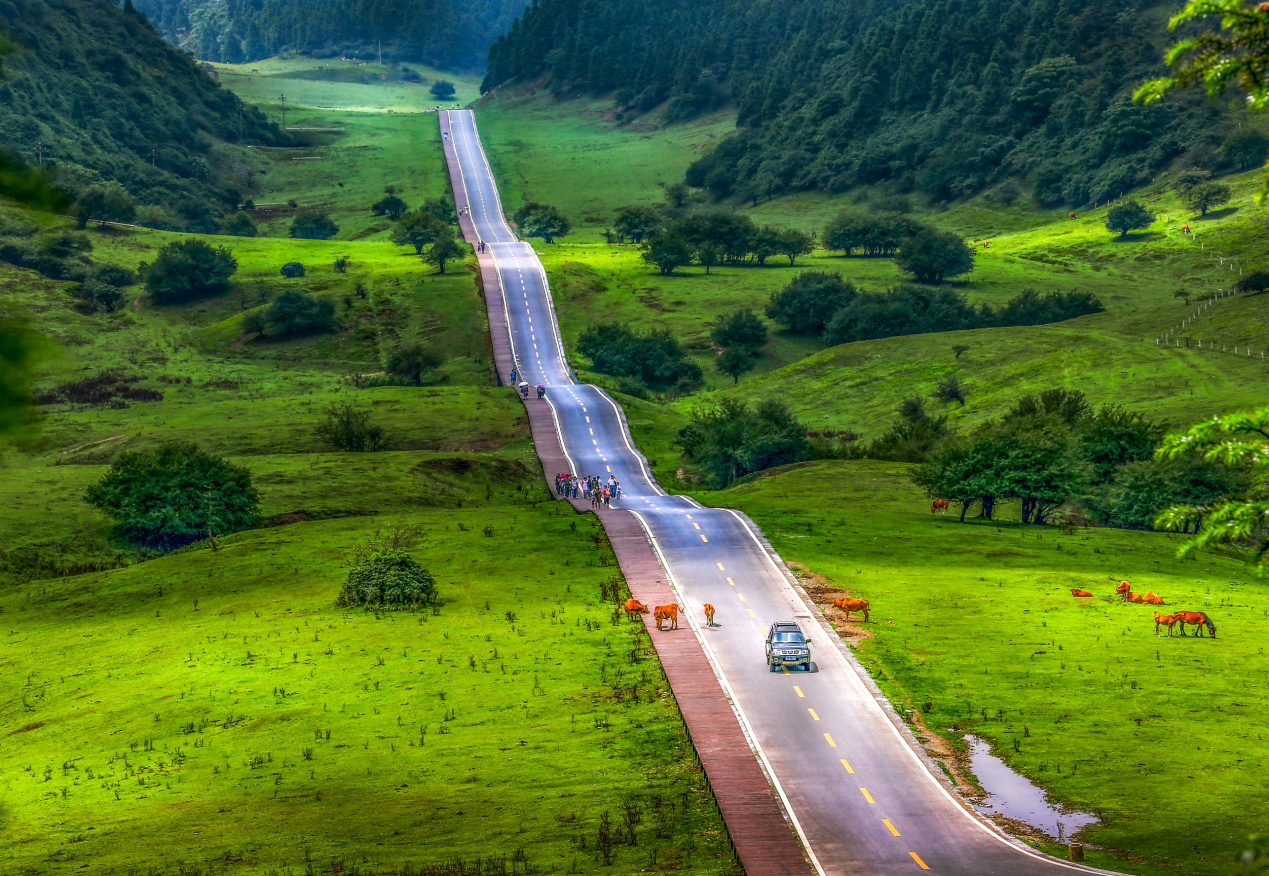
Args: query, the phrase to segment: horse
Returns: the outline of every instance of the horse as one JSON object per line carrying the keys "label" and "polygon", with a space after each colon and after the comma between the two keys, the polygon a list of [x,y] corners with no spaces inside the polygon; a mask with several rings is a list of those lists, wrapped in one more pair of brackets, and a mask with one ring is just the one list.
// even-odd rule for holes
{"label": "horse", "polygon": [[678,628],[678,606],[675,604],[668,604],[655,607],[653,611],[658,630],[661,631],[663,621],[670,621],[670,631]]}
{"label": "horse", "polygon": [[867,599],[859,599],[847,597],[841,597],[833,600],[834,607],[844,610],[846,614],[846,621],[850,622],[850,613],[854,611],[863,615],[863,622],[867,623],[869,619],[870,606]]}
{"label": "horse", "polygon": [[648,606],[633,598],[625,600],[624,609],[632,621],[633,621],[638,614],[649,612]]}
{"label": "horse", "polygon": [[1164,605],[1163,597],[1148,590],[1143,599],[1144,604],[1158,605]]}
{"label": "horse", "polygon": [[946,515],[950,504],[949,500],[943,499],[936,499],[932,501],[931,514],[940,511]]}
{"label": "horse", "polygon": [[1077,219],[1078,217],[1076,213],[1074,212],[1069,212],[1068,214],[1068,218],[1071,219]]}
{"label": "horse", "polygon": [[1210,617],[1203,612],[1178,611],[1174,613],[1175,620],[1181,624],[1181,636],[1186,636],[1185,628],[1187,624],[1198,627],[1197,637],[1203,637],[1203,626],[1206,626],[1212,638],[1216,637],[1216,628]]}
{"label": "horse", "polygon": [[1155,631],[1155,635],[1159,636],[1159,629],[1160,625],[1166,626],[1168,630],[1168,636],[1171,638],[1174,624],[1178,621],[1176,615],[1160,615],[1156,610],[1153,615],[1156,624]]}
{"label": "horse", "polygon": [[1073,597],[1084,598],[1088,598],[1094,596],[1091,592],[1086,590],[1071,588],[1070,592]]}
{"label": "horse", "polygon": [[707,619],[707,624],[710,628],[716,626],[714,621],[715,611],[714,605],[706,602],[703,606],[704,613]]}

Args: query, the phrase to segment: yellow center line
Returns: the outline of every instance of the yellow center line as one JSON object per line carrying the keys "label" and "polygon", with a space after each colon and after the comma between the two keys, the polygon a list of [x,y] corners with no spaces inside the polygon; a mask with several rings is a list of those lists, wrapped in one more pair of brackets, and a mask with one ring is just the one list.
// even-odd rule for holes
{"label": "yellow center line", "polygon": [[823,733],[824,736],[829,746],[836,749],[836,744],[829,733]]}
{"label": "yellow center line", "polygon": [[756,618],[756,615],[752,609],[748,609],[747,611],[750,617],[752,618]]}
{"label": "yellow center line", "polygon": [[898,837],[902,834],[897,830],[889,819],[883,819],[883,822],[892,834],[893,836]]}
{"label": "yellow center line", "polygon": [[800,687],[795,685],[794,689],[796,693],[799,698],[804,698],[804,694],[800,689]]}
{"label": "yellow center line", "polygon": [[703,535],[702,533],[701,538],[703,542],[708,543],[708,540],[704,534]]}
{"label": "yellow center line", "polygon": [[785,666],[781,666],[782,673],[786,675],[790,675],[790,674],[787,667]]}
{"label": "yellow center line", "polygon": [[865,787],[860,787],[861,792],[869,804],[875,804],[875,801],[871,795]]}
{"label": "yellow center line", "polygon": [[593,428],[588,428],[588,430],[589,434],[593,436],[594,435]]}
{"label": "yellow center line", "polygon": [[607,471],[610,473],[612,471],[610,466],[606,466]]}
{"label": "yellow center line", "polygon": [[849,774],[854,774],[854,770],[846,759],[841,759],[840,761],[843,766]]}
{"label": "yellow center line", "polygon": [[808,711],[813,719],[818,722],[820,720],[817,714],[813,708],[808,708]]}
{"label": "yellow center line", "polygon": [[724,565],[720,562],[716,564],[718,569],[720,570],[724,570]]}
{"label": "yellow center line", "polygon": [[743,595],[743,594],[738,593],[737,595],[740,601],[746,601]]}
{"label": "yellow center line", "polygon": [[699,524],[695,523],[693,523],[694,528],[699,531],[701,529],[700,528]]}
{"label": "yellow center line", "polygon": [[922,870],[928,870],[930,869],[920,857],[917,853],[913,851],[910,855]]}
{"label": "yellow center line", "polygon": [[730,586],[735,586],[735,582],[730,576],[726,578],[726,579]]}
{"label": "yellow center line", "polygon": [[585,419],[587,423],[590,423],[590,418],[587,416]]}

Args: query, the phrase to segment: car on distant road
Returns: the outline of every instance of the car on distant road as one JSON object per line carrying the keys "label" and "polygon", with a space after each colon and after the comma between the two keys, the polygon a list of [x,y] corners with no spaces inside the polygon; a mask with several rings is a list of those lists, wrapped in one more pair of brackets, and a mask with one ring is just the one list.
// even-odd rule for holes
{"label": "car on distant road", "polygon": [[767,664],[772,672],[782,667],[797,666],[810,670],[810,640],[805,635],[799,624],[793,621],[783,621],[772,624],[766,638],[765,649]]}

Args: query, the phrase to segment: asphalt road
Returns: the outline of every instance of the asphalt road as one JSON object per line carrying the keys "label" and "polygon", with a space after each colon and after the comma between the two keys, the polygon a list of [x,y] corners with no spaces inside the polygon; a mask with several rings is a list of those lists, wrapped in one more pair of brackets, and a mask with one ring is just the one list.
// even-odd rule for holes
{"label": "asphalt road", "polygon": [[[451,111],[447,114],[474,226],[497,261],[515,357],[524,381],[544,384],[573,473],[617,476],[625,493],[618,505],[639,515],[669,571],[692,623],[669,635],[699,635],[820,871],[830,874],[909,874],[927,871],[972,876],[1101,871],[1048,858],[1012,843],[967,811],[927,769],[759,539],[742,516],[720,509],[707,509],[688,498],[667,495],[654,481],[642,456],[634,449],[618,406],[596,387],[574,383],[567,369],[545,274],[530,245],[518,241],[505,221],[493,178],[470,111]],[[770,622],[797,619],[813,641],[814,672],[770,672],[764,660],[764,635]],[[708,601],[717,607],[717,628],[706,628],[701,606]]]}

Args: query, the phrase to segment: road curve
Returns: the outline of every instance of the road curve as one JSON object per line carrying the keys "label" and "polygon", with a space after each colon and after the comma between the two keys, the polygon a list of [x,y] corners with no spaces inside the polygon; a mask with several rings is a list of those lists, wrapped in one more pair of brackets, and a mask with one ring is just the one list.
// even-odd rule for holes
{"label": "road curve", "polygon": [[[783,566],[748,520],[736,512],[702,507],[691,498],[666,495],[631,442],[620,407],[596,387],[575,383],[568,369],[545,273],[531,246],[517,239],[506,221],[471,111],[440,112],[442,127],[448,129],[471,222],[496,263],[515,360],[524,381],[545,386],[561,442],[573,473],[617,476],[625,492],[619,506],[637,514],[671,578],[685,611],[818,872],[828,874],[912,874],[924,871],[971,876],[1106,872],[1045,856],[1003,835],[964,806],[934,775],[875,697],[836,637],[794,589]],[[813,638],[817,672],[769,672],[762,651],[766,628],[772,621],[796,618]],[[704,627],[702,604],[716,605],[718,627]]]}

